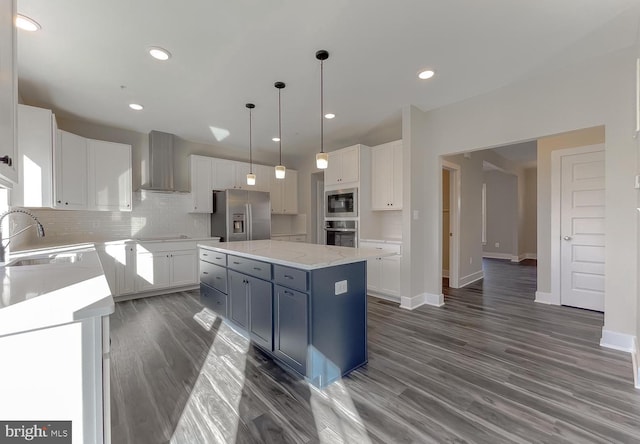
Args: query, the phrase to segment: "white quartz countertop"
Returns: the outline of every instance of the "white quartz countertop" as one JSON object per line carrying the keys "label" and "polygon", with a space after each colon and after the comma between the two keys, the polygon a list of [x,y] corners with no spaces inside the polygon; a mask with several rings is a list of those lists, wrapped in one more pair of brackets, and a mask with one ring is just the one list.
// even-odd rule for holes
{"label": "white quartz countertop", "polygon": [[394,255],[394,252],[385,252],[372,248],[355,248],[282,241],[259,240],[255,241],[248,241],[215,243],[199,242],[198,246],[202,248],[287,266],[309,270],[363,261],[377,257]]}
{"label": "white quartz countertop", "polygon": [[[6,266],[0,268],[0,275],[2,282],[0,289],[0,337],[7,335],[69,323],[92,317],[108,315],[114,311],[114,302],[98,256],[93,246],[84,245],[73,248],[69,247],[29,254],[12,255],[11,260]],[[48,257],[52,263],[10,266],[23,259],[43,259]]]}

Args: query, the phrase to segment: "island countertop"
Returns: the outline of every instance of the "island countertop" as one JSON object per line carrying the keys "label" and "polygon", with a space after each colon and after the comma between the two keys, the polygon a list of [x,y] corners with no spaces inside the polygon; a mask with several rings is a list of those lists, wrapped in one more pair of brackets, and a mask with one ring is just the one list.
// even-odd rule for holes
{"label": "island countertop", "polygon": [[379,250],[374,248],[358,248],[333,246],[295,242],[264,240],[257,240],[253,241],[247,241],[216,243],[199,242],[198,247],[268,262],[307,270],[311,270],[364,261],[378,257],[391,256],[396,253]]}

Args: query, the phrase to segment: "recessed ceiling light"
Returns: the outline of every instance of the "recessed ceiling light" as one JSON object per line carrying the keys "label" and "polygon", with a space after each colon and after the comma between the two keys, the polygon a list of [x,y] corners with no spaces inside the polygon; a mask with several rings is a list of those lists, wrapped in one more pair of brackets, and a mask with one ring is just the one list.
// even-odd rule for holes
{"label": "recessed ceiling light", "polygon": [[15,20],[15,24],[18,28],[26,31],[33,32],[41,29],[41,26],[37,22],[30,18],[24,15],[18,14]]}
{"label": "recessed ceiling light", "polygon": [[326,113],[324,117],[327,119],[331,119],[335,118],[335,114],[331,113]]}
{"label": "recessed ceiling light", "polygon": [[128,106],[133,110],[139,111],[143,109],[144,107],[141,105],[136,103],[132,103]]}
{"label": "recessed ceiling light", "polygon": [[166,49],[159,47],[152,47],[150,48],[149,49],[149,54],[154,58],[158,60],[164,61],[168,60],[171,56],[171,54]]}
{"label": "recessed ceiling light", "polygon": [[276,137],[272,138],[272,141],[277,142],[281,141],[280,140],[280,138]]}
{"label": "recessed ceiling light", "polygon": [[432,78],[434,75],[435,74],[433,70],[425,70],[420,72],[419,71],[418,76],[419,78],[424,80]]}

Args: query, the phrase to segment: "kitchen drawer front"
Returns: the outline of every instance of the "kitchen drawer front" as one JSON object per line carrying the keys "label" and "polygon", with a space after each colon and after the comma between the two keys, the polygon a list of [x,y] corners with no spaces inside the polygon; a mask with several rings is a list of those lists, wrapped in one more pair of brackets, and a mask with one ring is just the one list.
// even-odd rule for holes
{"label": "kitchen drawer front", "polygon": [[308,274],[306,271],[294,268],[278,265],[274,265],[274,280],[276,284],[284,286],[301,291],[306,292],[308,288]]}
{"label": "kitchen drawer front", "polygon": [[227,317],[227,295],[205,284],[200,283],[200,300],[203,305],[208,308],[214,311],[218,314],[222,316]]}
{"label": "kitchen drawer front", "polygon": [[362,241],[359,243],[359,247],[364,248],[371,248],[383,251],[384,252],[392,252],[397,254],[401,254],[401,244],[393,244],[381,242]]}
{"label": "kitchen drawer front", "polygon": [[226,294],[227,292],[227,269],[223,267],[204,261],[200,261],[200,282],[208,285]]}
{"label": "kitchen drawer front", "polygon": [[237,271],[269,281],[272,279],[271,270],[271,264],[264,262],[237,256],[228,255],[228,267]]}
{"label": "kitchen drawer front", "polygon": [[203,249],[199,249],[199,260],[205,261],[216,264],[221,266],[226,267],[227,263],[227,254],[215,251]]}

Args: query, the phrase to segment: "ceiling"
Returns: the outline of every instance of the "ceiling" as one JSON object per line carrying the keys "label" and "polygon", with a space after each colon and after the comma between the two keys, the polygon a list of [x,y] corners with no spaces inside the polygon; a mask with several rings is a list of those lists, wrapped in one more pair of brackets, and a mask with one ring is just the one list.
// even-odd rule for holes
{"label": "ceiling", "polygon": [[[184,0],[180,1],[134,0],[87,1],[83,0],[18,0],[18,11],[39,22],[43,29],[34,33],[18,32],[19,92],[25,103],[52,108],[58,115],[146,133],[153,129],[174,133],[187,140],[218,145],[229,151],[229,157],[241,157],[248,147],[247,102],[255,102],[253,144],[258,151],[271,152],[276,162],[278,145],[270,140],[277,135],[277,92],[273,82],[282,81],[288,84],[282,92],[282,157],[298,163],[320,148],[319,62],[315,58],[316,49],[327,49],[331,55],[325,63],[325,111],[337,114],[334,120],[325,120],[325,150],[330,151],[359,142],[371,145],[401,138],[401,107],[412,104],[425,111],[478,95],[562,65],[630,46],[635,43],[638,23],[637,0],[547,0],[525,1],[501,0],[401,0],[332,0],[316,1],[284,0]],[[174,55],[168,62],[158,62],[146,54],[149,46],[163,46]],[[418,80],[415,74],[428,66],[436,71],[434,79]],[[144,110],[136,113],[127,107],[132,102],[144,104]]]}

